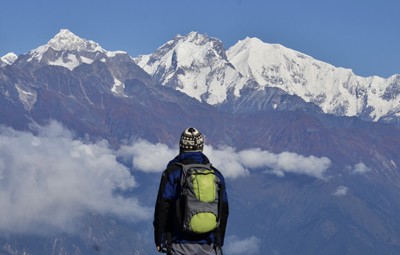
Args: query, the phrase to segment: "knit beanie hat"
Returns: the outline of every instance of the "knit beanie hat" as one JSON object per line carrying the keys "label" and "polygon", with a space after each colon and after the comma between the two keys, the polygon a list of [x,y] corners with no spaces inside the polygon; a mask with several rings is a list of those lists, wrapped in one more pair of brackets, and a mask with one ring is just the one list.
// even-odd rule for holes
{"label": "knit beanie hat", "polygon": [[193,127],[189,127],[183,131],[181,136],[179,146],[180,146],[180,150],[181,152],[192,151],[203,151],[204,143],[204,138],[202,134],[196,129]]}

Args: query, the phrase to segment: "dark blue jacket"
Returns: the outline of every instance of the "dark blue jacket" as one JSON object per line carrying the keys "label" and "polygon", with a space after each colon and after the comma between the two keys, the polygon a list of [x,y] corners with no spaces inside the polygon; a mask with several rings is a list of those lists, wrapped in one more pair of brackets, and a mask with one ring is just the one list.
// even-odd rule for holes
{"label": "dark blue jacket", "polygon": [[171,241],[174,243],[197,243],[201,244],[210,243],[217,244],[221,246],[223,245],[224,241],[225,232],[229,210],[224,178],[220,172],[214,168],[216,174],[220,180],[223,190],[221,201],[221,212],[219,212],[220,220],[220,224],[217,232],[210,233],[203,235],[190,236],[182,232],[180,224],[177,219],[176,205],[181,193],[180,181],[182,172],[181,166],[173,163],[179,162],[185,164],[191,164],[196,163],[205,164],[209,163],[208,158],[201,152],[185,152],[178,155],[168,163],[167,168],[163,173],[161,179],[156,203],[154,217],[154,236],[156,245],[164,244],[167,240],[167,233],[171,233]]}

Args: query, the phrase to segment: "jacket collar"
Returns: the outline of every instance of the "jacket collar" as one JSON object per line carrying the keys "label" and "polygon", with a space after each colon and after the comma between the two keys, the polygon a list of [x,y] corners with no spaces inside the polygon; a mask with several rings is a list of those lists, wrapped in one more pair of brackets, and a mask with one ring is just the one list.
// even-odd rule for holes
{"label": "jacket collar", "polygon": [[193,163],[204,164],[209,163],[209,159],[200,151],[196,151],[198,152],[183,152],[179,154],[172,160],[168,163],[168,167],[169,166],[177,162],[184,163],[184,164]]}

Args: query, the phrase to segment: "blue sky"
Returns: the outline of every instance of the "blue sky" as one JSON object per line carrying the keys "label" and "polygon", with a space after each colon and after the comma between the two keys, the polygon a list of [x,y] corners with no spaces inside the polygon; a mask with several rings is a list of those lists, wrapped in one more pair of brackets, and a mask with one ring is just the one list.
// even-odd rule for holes
{"label": "blue sky", "polygon": [[11,51],[21,55],[46,43],[64,27],[81,37],[95,41],[107,50],[125,50],[133,57],[143,54],[151,53],[178,34],[184,35],[192,31],[197,31],[219,39],[223,42],[226,49],[245,37],[256,37],[267,43],[278,43],[339,67],[351,68],[357,75],[366,76],[376,75],[384,77],[400,73],[400,0],[274,0],[118,0],[72,0],[66,1],[44,0],[0,0],[0,57]]}

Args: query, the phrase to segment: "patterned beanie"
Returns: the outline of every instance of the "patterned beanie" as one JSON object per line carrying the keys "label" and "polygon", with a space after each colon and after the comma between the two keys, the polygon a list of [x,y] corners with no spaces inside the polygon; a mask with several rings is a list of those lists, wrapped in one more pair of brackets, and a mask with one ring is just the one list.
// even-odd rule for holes
{"label": "patterned beanie", "polygon": [[202,134],[196,129],[193,127],[189,127],[183,131],[181,136],[179,146],[180,146],[180,150],[181,152],[192,151],[203,151],[204,143],[204,138]]}

